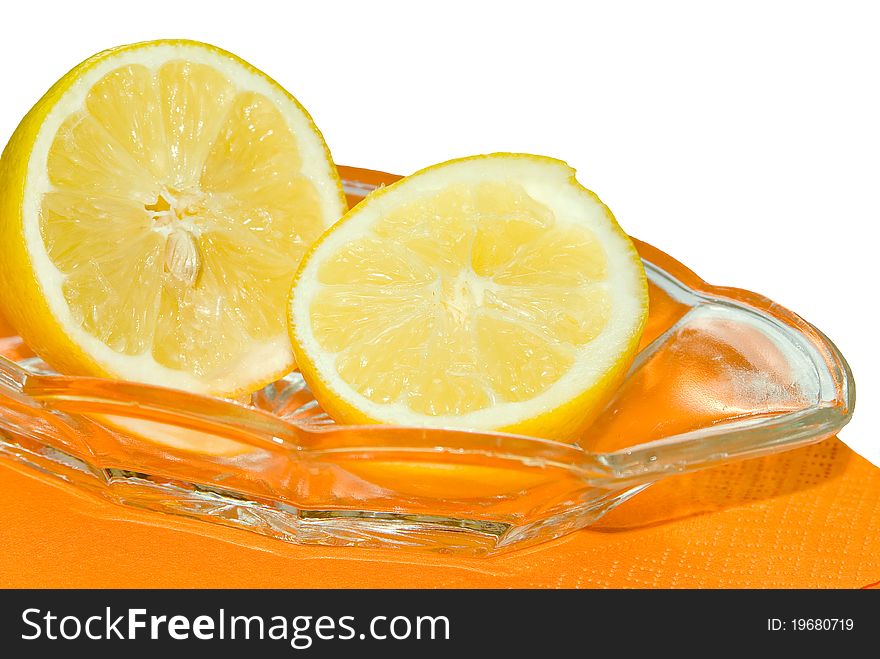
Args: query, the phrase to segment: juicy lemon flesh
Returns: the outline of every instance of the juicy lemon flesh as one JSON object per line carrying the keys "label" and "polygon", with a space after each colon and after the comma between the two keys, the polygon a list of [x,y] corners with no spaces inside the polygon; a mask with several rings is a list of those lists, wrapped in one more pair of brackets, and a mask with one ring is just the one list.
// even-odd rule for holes
{"label": "juicy lemon flesh", "polygon": [[304,176],[297,142],[282,114],[266,96],[239,89],[213,66],[173,59],[154,69],[133,63],[111,71],[89,90],[83,107],[67,118],[55,136],[48,155],[49,190],[40,201],[39,229],[50,259],[63,275],[62,293],[78,325],[121,355],[149,355],[161,365],[207,379],[230,368],[252,343],[286,334],[285,309],[290,282],[304,252],[325,227],[315,186]]}
{"label": "juicy lemon flesh", "polygon": [[345,245],[320,264],[317,274],[320,285],[309,308],[313,334],[324,351],[335,354],[335,368],[340,378],[362,395],[379,404],[402,404],[422,416],[463,415],[502,403],[527,401],[542,393],[572,368],[579,349],[601,334],[610,317],[606,253],[596,236],[587,228],[560,221],[551,209],[532,198],[518,182],[459,183],[398,207],[373,225],[371,232]]}

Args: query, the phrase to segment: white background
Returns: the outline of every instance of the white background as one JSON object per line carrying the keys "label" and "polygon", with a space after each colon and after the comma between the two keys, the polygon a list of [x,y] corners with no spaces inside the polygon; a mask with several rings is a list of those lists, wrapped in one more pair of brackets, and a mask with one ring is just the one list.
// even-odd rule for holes
{"label": "white background", "polygon": [[578,170],[581,182],[598,193],[628,232],[665,250],[711,282],[755,290],[800,313],[836,341],[853,368],[859,392],[858,413],[840,437],[880,466],[880,363],[877,358],[878,200],[880,173],[880,17],[869,2],[751,2],[528,2],[288,2],[240,1],[123,3],[80,0],[62,3],[8,3],[2,10],[0,140],[4,143],[28,108],[67,70],[97,50],[139,40],[183,37],[211,42],[234,52],[277,79],[311,111],[338,162],[404,174],[448,158],[498,150],[542,153],[564,159]]}

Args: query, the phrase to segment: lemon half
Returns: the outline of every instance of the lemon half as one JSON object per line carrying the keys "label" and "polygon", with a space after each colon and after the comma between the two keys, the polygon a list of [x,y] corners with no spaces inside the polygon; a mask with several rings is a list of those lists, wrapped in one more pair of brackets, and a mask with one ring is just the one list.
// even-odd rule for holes
{"label": "lemon half", "polygon": [[495,154],[451,161],[428,168],[370,195],[321,237],[303,259],[292,289],[289,314],[291,337],[297,363],[320,404],[340,423],[380,423],[503,431],[564,440],[575,438],[589,423],[625,373],[634,356],[647,317],[648,299],[645,272],[636,250],[605,205],[575,180],[575,171],[559,160],[524,154]]}
{"label": "lemon half", "polygon": [[294,363],[284,320],[287,294],[300,259],[313,240],[344,213],[346,207],[339,178],[323,138],[302,106],[270,78],[231,54],[209,45],[188,41],[156,41],[110,49],[87,60],[65,75],[24,118],[4,151],[0,165],[0,310],[38,354],[62,373],[116,377],[213,394],[234,395],[254,389],[289,371]]}

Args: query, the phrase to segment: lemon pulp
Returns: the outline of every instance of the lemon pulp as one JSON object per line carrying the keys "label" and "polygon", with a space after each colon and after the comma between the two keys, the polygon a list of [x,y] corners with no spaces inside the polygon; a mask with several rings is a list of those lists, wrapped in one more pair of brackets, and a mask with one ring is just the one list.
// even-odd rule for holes
{"label": "lemon pulp", "polygon": [[240,354],[251,339],[267,339],[284,331],[283,308],[288,286],[304,250],[325,228],[313,184],[297,174],[301,164],[295,141],[283,117],[266,97],[252,92],[237,92],[231,83],[212,67],[171,60],[154,72],[137,64],[111,71],[90,90],[83,109],[65,120],[53,141],[47,164],[52,191],[45,193],[40,204],[40,229],[50,259],[64,275],[63,295],[74,316],[90,334],[120,353],[135,355],[148,351],[163,366],[207,377]]}
{"label": "lemon pulp", "polygon": [[[634,249],[600,202],[571,180],[572,171],[560,162],[537,157],[506,154],[440,164],[375,194],[325,234],[306,259],[294,285],[291,310],[292,336],[298,363],[320,401],[336,419],[519,430],[524,422],[547,416],[580,396],[581,410],[566,410],[536,433],[569,432],[591,412],[631,359],[647,312],[645,275]],[[454,173],[469,168],[469,175]]]}
{"label": "lemon pulp", "polygon": [[[485,408],[497,403],[530,399],[545,390],[573,365],[576,347],[587,343],[604,328],[608,315],[604,250],[588,228],[558,226],[552,210],[530,198],[517,183],[485,183],[472,187],[461,184],[395,210],[374,227],[374,234],[345,246],[319,268],[318,275],[322,288],[310,305],[314,332],[323,348],[336,354],[336,372],[363,395],[378,403],[401,402],[416,412],[431,415],[458,415]],[[445,365],[442,374],[435,367]]]}

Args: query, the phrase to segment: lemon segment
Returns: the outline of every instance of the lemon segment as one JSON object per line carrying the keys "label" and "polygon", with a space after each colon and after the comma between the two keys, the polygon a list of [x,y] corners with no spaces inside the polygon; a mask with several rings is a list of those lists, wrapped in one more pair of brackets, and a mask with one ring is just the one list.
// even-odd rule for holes
{"label": "lemon segment", "polygon": [[503,430],[568,440],[585,427],[631,362],[647,316],[647,287],[644,271],[635,249],[605,206],[575,181],[573,170],[557,160],[520,154],[498,154],[442,163],[372,194],[321,237],[305,258],[297,274],[291,296],[290,331],[297,362],[320,403],[338,421]]}
{"label": "lemon segment", "polygon": [[0,257],[2,261],[0,307],[29,344],[48,362],[64,373],[111,376],[221,395],[235,395],[267,384],[293,367],[284,311],[289,287],[301,258],[311,243],[346,210],[340,180],[320,134],[302,107],[273,81],[234,56],[211,46],[187,41],[159,41],[107,50],[73,69],[33,108],[14,134],[0,164]]}

